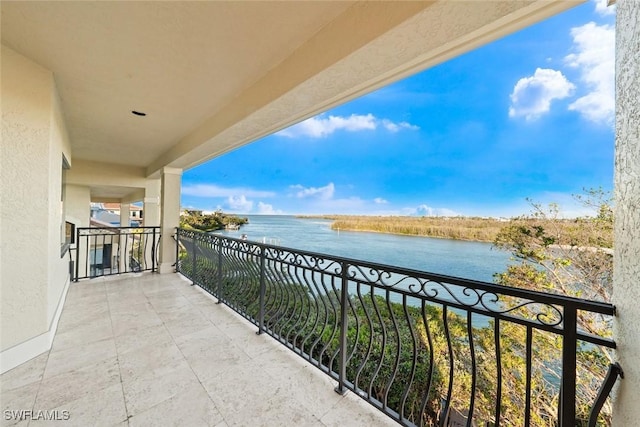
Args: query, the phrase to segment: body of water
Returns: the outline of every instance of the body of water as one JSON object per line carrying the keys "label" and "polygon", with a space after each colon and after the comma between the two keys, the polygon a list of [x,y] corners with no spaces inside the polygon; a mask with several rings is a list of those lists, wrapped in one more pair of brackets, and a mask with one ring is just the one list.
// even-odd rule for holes
{"label": "body of water", "polygon": [[330,228],[332,221],[320,219],[308,219],[289,216],[254,215],[248,217],[250,222],[239,230],[224,230],[221,234],[239,238],[245,233],[248,240],[273,244],[298,249],[380,263],[435,273],[477,280],[492,282],[494,273],[503,272],[509,263],[510,254],[492,247],[490,243],[475,242],[363,232],[335,231]]}

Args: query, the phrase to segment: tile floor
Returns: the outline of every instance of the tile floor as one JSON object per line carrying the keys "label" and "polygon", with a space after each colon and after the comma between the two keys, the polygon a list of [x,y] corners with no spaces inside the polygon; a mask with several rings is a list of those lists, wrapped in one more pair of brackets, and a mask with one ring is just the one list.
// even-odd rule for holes
{"label": "tile floor", "polygon": [[[341,396],[334,392],[335,382],[266,335],[255,335],[256,327],[243,319],[177,274],[158,275],[149,273],[83,281],[71,284],[52,349],[30,361],[0,376],[2,415],[0,425],[33,426],[50,425],[61,426],[294,426],[396,426],[396,423],[351,393]],[[59,417],[69,416],[65,421],[16,420],[7,415],[10,410],[57,411]]]}

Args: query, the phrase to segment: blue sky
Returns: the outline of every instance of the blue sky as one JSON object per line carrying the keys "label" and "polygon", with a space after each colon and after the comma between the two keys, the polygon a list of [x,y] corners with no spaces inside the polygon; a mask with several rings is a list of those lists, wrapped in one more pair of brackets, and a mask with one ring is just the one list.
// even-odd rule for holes
{"label": "blue sky", "polygon": [[605,7],[606,0],[593,0],[550,19],[293,126],[184,172],[182,187],[182,206],[211,211],[218,209],[237,214],[339,214],[513,216],[529,212],[528,198],[541,203],[558,202],[567,217],[584,213],[571,197],[586,188],[601,187],[609,191],[613,184],[614,108],[614,7]]}

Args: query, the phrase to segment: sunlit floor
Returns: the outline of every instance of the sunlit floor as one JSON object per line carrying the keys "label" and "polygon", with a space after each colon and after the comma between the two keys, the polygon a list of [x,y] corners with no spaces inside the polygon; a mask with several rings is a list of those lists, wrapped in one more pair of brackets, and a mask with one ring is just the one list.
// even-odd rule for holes
{"label": "sunlit floor", "polygon": [[[145,426],[393,426],[397,424],[351,393],[341,396],[334,392],[335,382],[268,336],[255,334],[255,327],[176,274],[148,274],[86,280],[71,284],[55,338],[52,350],[0,376],[3,426],[12,425]],[[52,416],[69,420],[18,420],[7,411],[31,411],[32,417]]]}

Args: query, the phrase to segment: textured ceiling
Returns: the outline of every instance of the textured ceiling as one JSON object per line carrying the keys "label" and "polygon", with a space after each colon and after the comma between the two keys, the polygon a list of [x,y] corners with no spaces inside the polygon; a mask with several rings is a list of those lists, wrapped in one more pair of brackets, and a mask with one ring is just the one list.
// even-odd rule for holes
{"label": "textured ceiling", "polygon": [[[53,71],[62,102],[72,142],[74,158],[146,166],[204,120],[213,114],[285,58],[303,42],[350,6],[349,2],[8,2],[2,1],[2,43]],[[146,112],[146,117],[132,116],[131,109]]]}
{"label": "textured ceiling", "polygon": [[[441,62],[582,2],[578,0],[555,1],[541,0],[447,1],[356,1],[276,1],[148,2],[2,1],[2,43],[54,72],[71,141],[73,159],[136,166],[151,176],[164,166],[187,168],[370,91]],[[146,118],[131,114],[132,110],[146,112]],[[103,196],[117,196],[104,190]]]}

